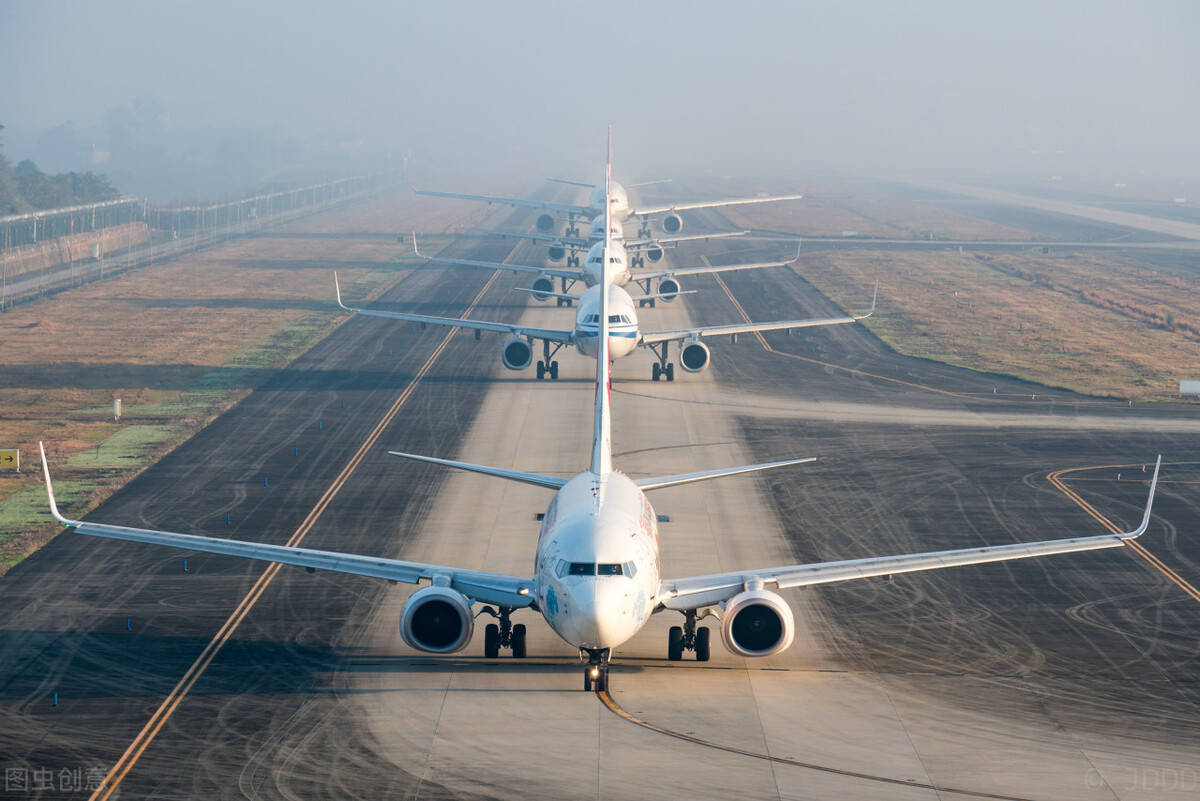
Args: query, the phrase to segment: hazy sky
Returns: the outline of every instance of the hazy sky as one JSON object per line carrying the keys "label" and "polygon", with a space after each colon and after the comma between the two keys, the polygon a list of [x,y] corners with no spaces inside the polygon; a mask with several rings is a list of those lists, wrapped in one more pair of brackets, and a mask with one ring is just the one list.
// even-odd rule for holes
{"label": "hazy sky", "polygon": [[297,135],[342,131],[366,149],[417,153],[443,168],[554,171],[594,179],[606,123],[616,125],[618,167],[629,180],[689,171],[799,175],[820,168],[860,171],[1093,171],[1102,178],[1147,174],[1196,178],[1200,169],[1200,4],[1194,0],[939,2],[465,2],[375,3],[349,2],[80,2],[0,0],[0,115],[10,145],[67,120],[94,126],[109,108],[151,95],[166,107],[173,131],[213,127],[281,127]]}

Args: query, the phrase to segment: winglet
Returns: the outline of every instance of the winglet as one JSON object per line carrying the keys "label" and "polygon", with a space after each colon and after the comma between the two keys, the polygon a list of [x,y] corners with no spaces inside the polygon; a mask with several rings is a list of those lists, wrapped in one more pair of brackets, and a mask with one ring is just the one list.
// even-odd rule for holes
{"label": "winglet", "polygon": [[427,258],[424,254],[420,253],[418,245],[417,236],[415,231],[413,231],[412,234],[413,249],[415,255],[421,258]]}
{"label": "winglet", "polygon": [[1143,517],[1139,526],[1135,530],[1117,535],[1122,541],[1133,540],[1141,536],[1147,529],[1150,521],[1153,502],[1161,464],[1161,454],[1157,458],[1156,464]]}
{"label": "winglet", "polygon": [[71,521],[63,517],[58,510],[54,494],[43,443],[39,440],[39,447],[51,514],[56,521],[67,526],[74,525],[74,521]]}
{"label": "winglet", "polygon": [[802,244],[802,240],[797,240],[797,253],[795,257],[786,263],[794,263],[799,260],[801,254]]}
{"label": "winglet", "polygon": [[336,299],[338,306],[344,310],[351,312],[356,311],[343,303],[340,291],[340,286],[337,274],[335,270],[334,274]]}
{"label": "winglet", "polygon": [[861,320],[870,317],[875,313],[877,300],[878,288],[878,280],[876,280],[874,288],[872,303],[869,311],[865,314],[855,316],[854,320]]}

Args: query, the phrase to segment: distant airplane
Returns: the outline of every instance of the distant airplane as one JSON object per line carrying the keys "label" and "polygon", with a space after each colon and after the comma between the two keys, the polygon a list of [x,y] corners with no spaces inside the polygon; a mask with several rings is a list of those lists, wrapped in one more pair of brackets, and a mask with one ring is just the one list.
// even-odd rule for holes
{"label": "distant airplane", "polygon": [[[682,233],[684,222],[679,212],[683,211],[803,199],[804,193],[782,195],[733,198],[699,201],[680,201],[632,207],[625,189],[621,184],[613,182],[605,204],[605,186],[561,179],[549,179],[556,182],[591,188],[586,205],[572,204],[498,196],[480,195],[413,189],[418,194],[493,203],[542,210],[536,219],[537,232],[549,233],[560,216],[567,219],[566,235],[576,237],[581,234],[577,225],[578,218],[591,218],[608,212],[611,219],[618,221],[639,218],[641,223],[637,236],[643,238],[650,236],[649,218],[663,214],[661,223],[663,231],[668,234]],[[632,186],[643,186],[664,181],[652,181]]]}
{"label": "distant airplane", "polygon": [[[549,268],[505,262],[496,262],[435,256],[430,257],[420,253],[415,233],[413,234],[414,252],[431,263],[531,274],[536,276],[532,283],[534,297],[540,301],[556,296],[559,305],[570,305],[573,296],[565,294],[577,280],[594,287],[599,281],[602,253],[608,252],[609,281],[617,285],[625,285],[632,282],[643,285],[644,291],[640,302],[654,307],[656,300],[671,301],[682,291],[681,277],[742,270],[787,266],[799,258],[799,244],[795,258],[786,261],[778,260],[758,262],[667,268],[634,272],[630,270],[630,258],[622,243],[611,239],[592,245],[582,265],[576,269]],[[554,278],[561,280],[561,292],[553,292]],[[653,281],[658,281],[657,292],[651,292]]]}
{"label": "distant airplane", "polygon": [[[474,228],[468,229],[474,232],[499,236],[526,239],[547,244],[547,254],[550,261],[557,262],[566,258],[568,267],[580,267],[579,254],[604,239],[604,215],[599,215],[590,222],[586,237],[561,236],[534,232],[530,233],[484,228]],[[665,256],[665,248],[674,246],[682,242],[740,237],[750,234],[749,230],[719,232],[630,240],[624,240],[623,228],[617,220],[611,220],[611,233],[613,240],[620,242],[629,254],[631,267],[635,269],[643,267],[646,259],[653,263],[659,262]]]}
{"label": "distant airplane", "polygon": [[[709,347],[700,340],[714,336],[853,323],[871,316],[875,309],[875,299],[866,315],[694,327],[682,329],[640,332],[634,302],[659,297],[655,295],[630,296],[622,287],[609,282],[606,302],[602,303],[603,287],[597,283],[580,295],[564,295],[578,302],[574,328],[570,329],[547,329],[515,324],[348,307],[343,302],[335,272],[335,288],[338,306],[347,311],[364,315],[426,324],[510,334],[501,349],[501,363],[510,370],[523,370],[532,364],[535,339],[543,343],[543,358],[536,363],[537,378],[558,379],[558,363],[553,358],[563,346],[572,346],[585,356],[597,358],[597,339],[602,306],[606,306],[609,335],[608,356],[613,359],[627,356],[639,346],[649,348],[659,360],[652,366],[652,380],[674,381],[674,364],[669,361],[669,346],[675,342],[679,349],[679,363],[684,370],[693,373],[705,370],[710,360]],[[521,288],[525,292],[561,297],[560,293]]]}
{"label": "distant airplane", "polygon": [[[413,649],[434,654],[456,653],[471,643],[476,615],[487,613],[498,619],[484,630],[484,656],[495,659],[504,646],[518,659],[527,655],[526,625],[511,623],[512,612],[527,608],[540,613],[551,629],[586,658],[584,690],[607,691],[611,653],[639,632],[655,612],[676,611],[683,615],[683,625],[669,627],[667,659],[678,660],[689,650],[702,662],[710,657],[710,629],[696,624],[707,616],[718,620],[721,639],[728,650],[743,657],[765,657],[789,648],[796,630],[790,606],[777,590],[902,573],[1124,546],[1147,531],[1161,462],[1157,461],[1140,526],[1125,533],[817,563],[745,569],[674,579],[662,579],[656,515],[645,494],[657,489],[816,461],[812,457],[633,480],[613,467],[608,306],[607,293],[598,292],[597,358],[591,456],[588,469],[568,478],[396,452],[396,456],[460,469],[555,490],[543,517],[531,577],[345,553],[133,528],[67,519],[57,509],[43,447],[41,455],[51,515],[79,533],[424,585],[406,600],[400,615],[400,636]],[[611,130],[607,176],[611,181]],[[610,284],[602,269],[600,286]]]}

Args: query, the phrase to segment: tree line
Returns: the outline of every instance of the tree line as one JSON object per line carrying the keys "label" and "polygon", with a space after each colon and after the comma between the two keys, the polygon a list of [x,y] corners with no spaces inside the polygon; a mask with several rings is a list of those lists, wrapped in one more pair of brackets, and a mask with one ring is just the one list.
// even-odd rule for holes
{"label": "tree line", "polygon": [[32,161],[24,160],[13,166],[0,146],[0,216],[116,199],[120,194],[106,176],[90,172],[70,172],[51,175],[41,172]]}

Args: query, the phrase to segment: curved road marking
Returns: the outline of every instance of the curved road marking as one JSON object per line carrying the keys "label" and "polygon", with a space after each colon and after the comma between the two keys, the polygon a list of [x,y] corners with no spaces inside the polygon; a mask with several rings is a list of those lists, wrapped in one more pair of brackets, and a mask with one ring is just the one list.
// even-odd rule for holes
{"label": "curved road marking", "polygon": [[[1102,465],[1061,469],[1047,474],[1047,480],[1056,488],[1112,533],[1117,534],[1123,533],[1122,529],[1099,512],[1094,507],[1066,485],[1061,477],[1066,474],[1089,470],[1124,468],[1136,468],[1138,464],[1125,464],[1123,465]],[[1126,540],[1125,544],[1173,583],[1180,587],[1189,597],[1200,603],[1200,591],[1145,548],[1142,544],[1135,540]]]}
{"label": "curved road marking", "polygon": [[[282,568],[280,563],[272,563],[259,578],[156,711],[87,801],[108,801],[125,777],[160,731],[170,717]],[[409,382],[287,542],[286,546],[296,546],[302,541],[354,472],[394,417],[405,404],[457,332],[458,328],[452,328]],[[468,317],[499,276],[500,271],[495,271],[461,317]]]}

